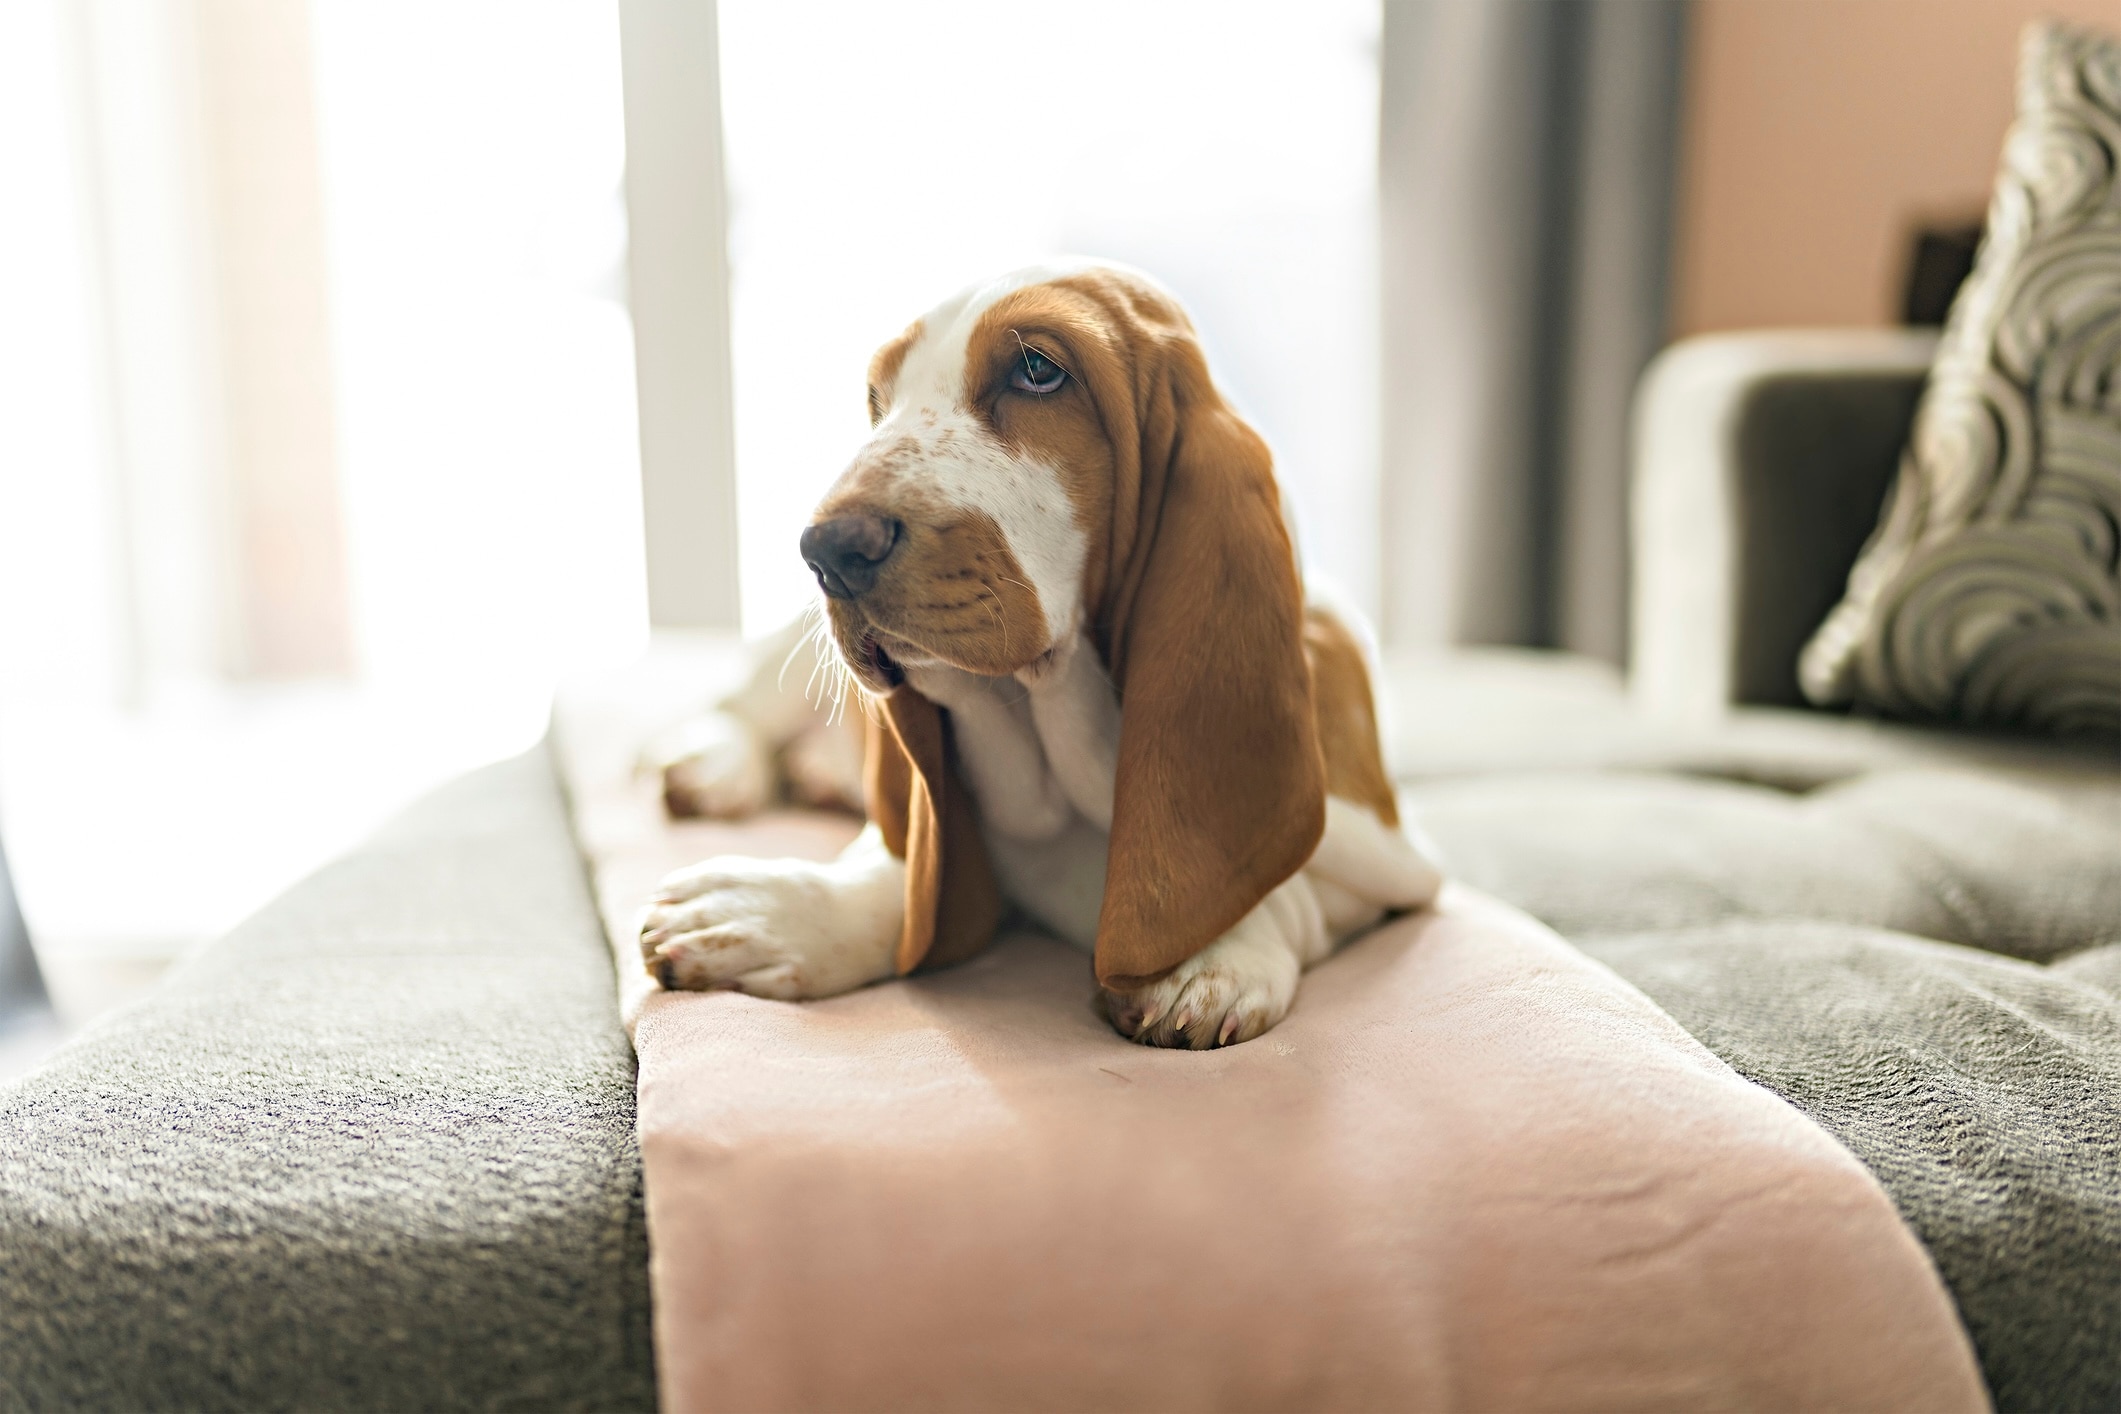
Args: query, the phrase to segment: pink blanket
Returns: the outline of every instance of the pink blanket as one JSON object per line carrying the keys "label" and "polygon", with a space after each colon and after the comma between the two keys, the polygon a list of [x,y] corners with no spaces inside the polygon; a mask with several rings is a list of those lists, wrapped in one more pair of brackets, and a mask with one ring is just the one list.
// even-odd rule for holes
{"label": "pink blanket", "polygon": [[1122,1042],[1092,1013],[1086,961],[1061,945],[1026,935],[953,972],[799,1007],[725,994],[651,997],[637,1031],[659,1364],[667,1410],[1243,1408],[1981,1409],[1986,1404],[1970,1352],[1929,1263],[1870,1177],[1820,1130],[1707,1055],[1640,996],[1519,915],[1459,891],[1434,915],[1388,926],[1313,974],[1291,1018],[1261,1041],[1218,1053],[1154,1052]]}
{"label": "pink blanket", "polygon": [[[1089,960],[1053,941],[1016,935],[962,968],[798,1006],[724,994],[634,994],[659,1376],[666,1410],[1105,1409],[1984,1409],[1987,1401],[1968,1342],[1926,1256],[1869,1174],[1817,1126],[1710,1055],[1642,995],[1516,910],[1454,886],[1434,912],[1388,924],[1309,975],[1292,1016],[1261,1040],[1211,1053],[1149,1051],[1119,1039],[1093,1012]],[[669,834],[654,823],[652,791],[577,783],[577,800],[624,960],[632,905],[663,868],[712,851],[829,854],[853,826],[813,817]]]}

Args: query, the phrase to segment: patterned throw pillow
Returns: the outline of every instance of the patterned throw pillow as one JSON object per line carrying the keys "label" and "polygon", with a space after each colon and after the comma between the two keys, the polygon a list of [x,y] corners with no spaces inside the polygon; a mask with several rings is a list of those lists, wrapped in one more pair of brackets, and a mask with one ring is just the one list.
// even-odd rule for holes
{"label": "patterned throw pillow", "polygon": [[2023,39],[2016,121],[2008,135],[1983,248],[1957,299],[1881,523],[1850,573],[1846,596],[1820,627],[1799,660],[1805,694],[1818,705],[1854,703],[1890,714],[2073,733],[2121,733],[2121,300],[2121,40],[2086,29],[2040,22]]}

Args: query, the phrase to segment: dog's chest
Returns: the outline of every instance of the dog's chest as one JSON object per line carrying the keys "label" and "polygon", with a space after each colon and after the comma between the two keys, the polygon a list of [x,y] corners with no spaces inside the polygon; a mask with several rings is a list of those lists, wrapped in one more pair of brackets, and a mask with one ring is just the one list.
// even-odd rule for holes
{"label": "dog's chest", "polygon": [[[1105,886],[1109,844],[1111,780],[1096,769],[1096,757],[1070,736],[1074,723],[1055,722],[1050,712],[1044,725],[1021,698],[1008,709],[1006,743],[982,734],[958,733],[959,752],[980,753],[980,759],[961,759],[978,801],[990,861],[1007,897],[1058,935],[1086,951],[1094,949]],[[1102,814],[1095,819],[1076,804],[1079,799],[1096,806],[1102,797]],[[1031,811],[1020,809],[1027,796],[1035,803]],[[1033,769],[1044,774],[1041,781],[1028,779]],[[1116,757],[1116,731],[1109,746]]]}
{"label": "dog's chest", "polygon": [[1028,801],[1046,802],[1107,832],[1110,828],[1118,743],[1118,713],[1101,670],[1028,689],[1013,679],[992,679],[983,684],[990,703],[973,711],[957,710],[956,744],[984,815],[1008,835],[1030,841],[1057,833],[1059,809],[1024,811],[1018,807]]}
{"label": "dog's chest", "polygon": [[914,686],[949,711],[958,773],[976,802],[990,856],[1007,895],[1063,936],[1085,947],[1092,946],[1103,890],[1116,775],[1120,716],[1116,695],[1093,651],[1084,646],[1054,670],[1027,684],[1014,678],[979,678],[953,670],[908,671]]}

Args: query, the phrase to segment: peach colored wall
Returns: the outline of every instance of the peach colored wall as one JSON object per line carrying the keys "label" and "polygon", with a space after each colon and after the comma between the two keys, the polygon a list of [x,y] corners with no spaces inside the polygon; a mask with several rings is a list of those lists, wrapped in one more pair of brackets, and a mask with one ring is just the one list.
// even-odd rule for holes
{"label": "peach colored wall", "polygon": [[1766,326],[1896,323],[1909,230],[1917,218],[1979,215],[2012,111],[2017,35],[2027,21],[2049,13],[2121,32],[2121,0],[1698,0],[1693,11],[1675,247],[1674,334]]}

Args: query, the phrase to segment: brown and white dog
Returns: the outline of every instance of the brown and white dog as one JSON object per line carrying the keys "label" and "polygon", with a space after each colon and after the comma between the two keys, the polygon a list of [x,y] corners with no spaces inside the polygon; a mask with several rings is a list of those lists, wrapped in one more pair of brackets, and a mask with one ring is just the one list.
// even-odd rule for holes
{"label": "brown and white dog", "polygon": [[668,877],[640,929],[647,966],[670,988],[731,988],[778,999],[818,998],[967,956],[986,945],[1009,904],[1093,955],[1108,1014],[1120,1032],[1147,1044],[1201,1048],[1254,1038],[1287,1014],[1303,970],[1388,913],[1429,903],[1441,879],[1400,830],[1361,649],[1343,622],[1305,599],[1265,444],[1216,391],[1189,320],[1168,292],[1129,269],[1089,264],[1026,270],[965,292],[932,311],[874,356],[868,380],[872,434],[818,508],[801,546],[825,593],[832,653],[866,698],[866,830],[832,863],[716,858]]}

